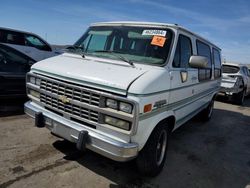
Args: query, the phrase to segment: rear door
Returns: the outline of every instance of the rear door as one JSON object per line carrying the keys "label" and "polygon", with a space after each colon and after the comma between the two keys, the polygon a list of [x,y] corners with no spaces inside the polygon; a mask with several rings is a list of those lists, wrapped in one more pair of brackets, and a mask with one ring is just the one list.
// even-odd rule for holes
{"label": "rear door", "polygon": [[30,69],[30,65],[34,63],[34,61],[17,51],[11,48],[4,45],[0,45],[0,98],[23,97],[26,95],[25,82],[25,78],[26,74]]}

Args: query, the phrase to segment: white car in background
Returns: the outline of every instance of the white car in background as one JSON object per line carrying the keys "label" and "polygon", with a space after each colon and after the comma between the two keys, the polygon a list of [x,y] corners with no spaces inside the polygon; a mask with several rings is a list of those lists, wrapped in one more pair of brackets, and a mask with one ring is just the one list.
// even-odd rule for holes
{"label": "white car in background", "polygon": [[250,94],[250,74],[247,66],[233,63],[226,63],[222,65],[222,79],[220,93],[218,94],[223,95],[228,97],[232,100],[237,104],[243,104],[245,97],[246,96]]}
{"label": "white car in background", "polygon": [[47,42],[37,35],[29,32],[27,32],[5,28],[0,27],[0,43],[2,43],[11,47],[19,51],[37,61],[38,61],[54,56],[61,54],[62,52],[50,46]]}

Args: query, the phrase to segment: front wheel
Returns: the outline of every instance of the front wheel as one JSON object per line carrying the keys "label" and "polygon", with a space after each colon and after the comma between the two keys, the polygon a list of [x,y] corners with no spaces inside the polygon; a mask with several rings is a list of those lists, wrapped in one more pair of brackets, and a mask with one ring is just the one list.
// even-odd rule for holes
{"label": "front wheel", "polygon": [[213,111],[214,103],[214,99],[212,99],[209,104],[201,113],[201,117],[203,121],[209,121],[211,118]]}
{"label": "front wheel", "polygon": [[144,147],[140,152],[139,155],[136,160],[137,166],[140,173],[144,175],[153,177],[159,174],[161,171],[165,163],[166,157],[166,152],[167,150],[169,133],[166,125],[160,124],[155,128]]}

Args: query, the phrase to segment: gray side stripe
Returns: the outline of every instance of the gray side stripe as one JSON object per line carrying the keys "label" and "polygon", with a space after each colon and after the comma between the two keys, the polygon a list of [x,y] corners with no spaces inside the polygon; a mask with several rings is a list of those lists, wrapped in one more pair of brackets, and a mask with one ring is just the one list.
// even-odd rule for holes
{"label": "gray side stripe", "polygon": [[174,103],[168,104],[160,108],[156,109],[149,113],[144,114],[140,114],[139,116],[139,120],[143,120],[151,117],[168,110],[172,110],[175,111],[199,100],[202,98],[207,96],[213,93],[218,91],[219,87],[215,88],[217,89],[210,89],[203,92],[187,98],[180,101]]}

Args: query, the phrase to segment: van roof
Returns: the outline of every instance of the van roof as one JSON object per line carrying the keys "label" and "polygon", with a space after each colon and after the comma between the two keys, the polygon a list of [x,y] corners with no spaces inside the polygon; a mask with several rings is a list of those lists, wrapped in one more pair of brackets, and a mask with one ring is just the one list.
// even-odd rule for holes
{"label": "van roof", "polygon": [[197,34],[177,24],[162,23],[154,22],[145,22],[127,21],[118,21],[116,22],[104,22],[94,23],[90,25],[93,26],[137,26],[156,27],[160,27],[164,28],[168,27],[178,29],[188,33],[197,37],[201,39],[214,46],[220,50],[221,50],[220,48],[208,40]]}

